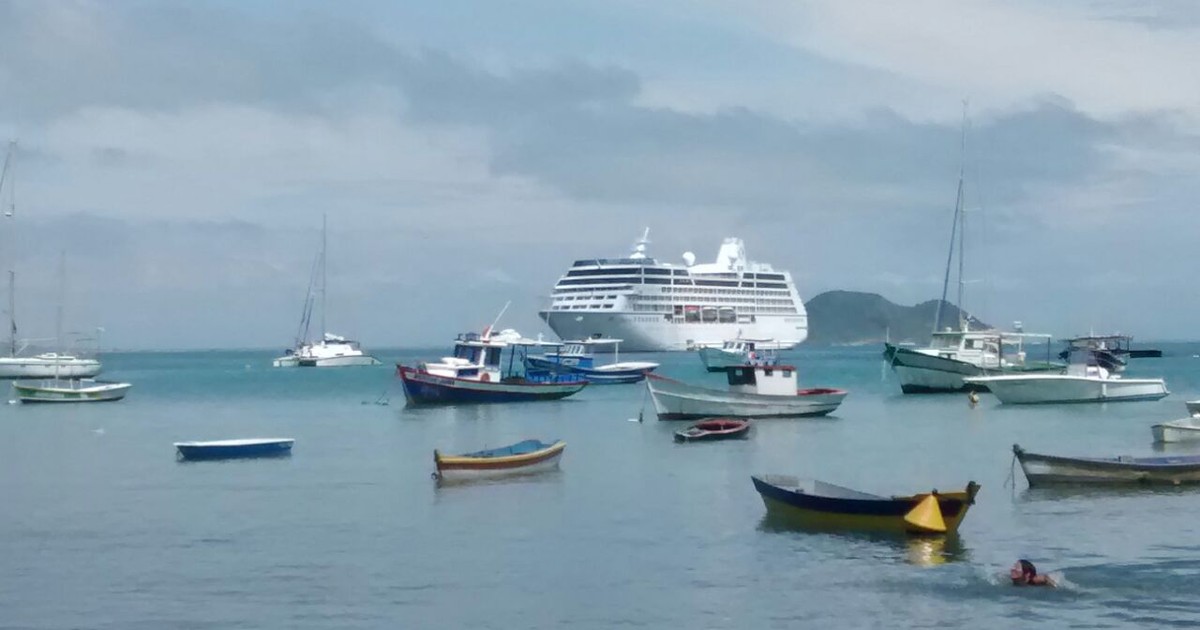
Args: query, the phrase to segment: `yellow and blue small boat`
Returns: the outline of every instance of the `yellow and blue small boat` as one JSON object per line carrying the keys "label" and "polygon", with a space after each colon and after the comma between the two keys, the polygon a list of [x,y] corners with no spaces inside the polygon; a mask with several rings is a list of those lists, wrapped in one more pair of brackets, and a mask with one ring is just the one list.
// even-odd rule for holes
{"label": "yellow and blue small boat", "polygon": [[535,439],[530,439],[507,446],[458,455],[445,455],[435,449],[434,456],[436,469],[435,476],[440,479],[457,480],[496,477],[514,474],[525,474],[557,468],[566,443],[560,440],[550,443],[544,443]]}
{"label": "yellow and blue small boat", "polygon": [[885,497],[857,491],[821,481],[782,475],[752,476],[753,484],[762,498],[769,516],[800,526],[816,529],[841,529],[920,534],[943,534],[955,532],[972,504],[980,487],[972,480],[962,492],[930,492],[904,496]]}

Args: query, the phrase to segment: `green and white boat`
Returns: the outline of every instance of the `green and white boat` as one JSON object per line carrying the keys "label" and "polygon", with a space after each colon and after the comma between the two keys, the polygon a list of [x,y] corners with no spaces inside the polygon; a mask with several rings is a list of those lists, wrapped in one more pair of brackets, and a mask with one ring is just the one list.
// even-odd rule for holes
{"label": "green and white boat", "polygon": [[16,399],[24,403],[44,403],[101,402],[122,400],[132,385],[128,383],[101,381],[90,379],[47,379],[17,381],[13,382],[13,391]]}

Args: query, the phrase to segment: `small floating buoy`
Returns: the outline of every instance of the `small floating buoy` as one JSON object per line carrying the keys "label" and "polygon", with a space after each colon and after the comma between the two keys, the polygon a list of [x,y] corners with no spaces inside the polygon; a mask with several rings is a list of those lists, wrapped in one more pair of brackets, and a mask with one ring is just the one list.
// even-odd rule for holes
{"label": "small floating buoy", "polygon": [[977,393],[973,390],[968,393],[968,399],[971,407],[975,407],[979,402],[979,397]]}

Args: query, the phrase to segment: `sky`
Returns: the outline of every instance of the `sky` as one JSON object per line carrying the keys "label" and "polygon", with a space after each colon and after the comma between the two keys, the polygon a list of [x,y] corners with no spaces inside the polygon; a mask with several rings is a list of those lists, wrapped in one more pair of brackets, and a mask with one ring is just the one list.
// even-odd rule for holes
{"label": "sky", "polygon": [[650,255],[676,263],[685,250],[710,260],[725,236],[741,236],[751,258],[791,271],[805,300],[831,288],[873,292],[904,305],[939,296],[959,176],[963,172],[967,213],[965,307],[985,321],[1059,335],[1121,331],[1145,339],[1198,339],[1194,250],[1200,228],[1200,8],[1190,2],[883,0],[713,2],[705,1],[339,2],[0,0],[0,138],[18,141],[13,169],[0,198],[16,210],[0,222],[0,264],[16,273],[17,316],[23,336],[51,336],[60,303],[68,331],[103,331],[106,348],[287,348],[295,334],[325,216],[328,221],[328,328],[374,347],[447,345],[456,332],[482,329],[511,301],[499,326],[549,333],[536,315],[557,279],[576,258],[625,255],[645,226],[651,229]]}

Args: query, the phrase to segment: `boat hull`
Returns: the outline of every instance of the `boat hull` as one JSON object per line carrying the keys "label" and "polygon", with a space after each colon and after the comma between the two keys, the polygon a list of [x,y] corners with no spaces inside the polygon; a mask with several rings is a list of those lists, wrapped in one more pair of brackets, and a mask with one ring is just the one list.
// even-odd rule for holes
{"label": "boat hull", "polygon": [[565,442],[558,441],[531,452],[500,457],[479,457],[468,455],[443,455],[435,449],[434,456],[437,477],[444,480],[464,480],[483,479],[536,473],[557,469],[565,447]]}
{"label": "boat hull", "polygon": [[1162,379],[1101,378],[1060,374],[1041,374],[1037,375],[1011,375],[975,378],[968,381],[985,385],[1003,404],[1089,403],[1152,400],[1161,399],[1169,394]]}
{"label": "boat hull", "polygon": [[1155,442],[1170,443],[1200,441],[1200,418],[1190,417],[1165,423],[1156,424],[1151,427],[1153,437]]}
{"label": "boat hull", "polygon": [[1078,458],[1035,454],[1026,452],[1015,444],[1014,453],[1031,487],[1060,484],[1111,485],[1149,484],[1177,485],[1187,483],[1200,483],[1200,455],[1143,458],[1122,457],[1110,458]]}
{"label": "boat hull", "polygon": [[711,419],[713,420],[699,422],[685,430],[677,431],[674,436],[675,441],[682,442],[717,441],[735,439],[745,439],[749,437],[750,425],[748,421],[732,419]]}
{"label": "boat hull", "polygon": [[320,357],[301,357],[296,360],[296,367],[349,367],[381,365],[380,361],[372,356],[366,355],[352,355],[350,356]]}
{"label": "boat hull", "polygon": [[739,352],[728,352],[719,347],[704,347],[697,350],[703,364],[708,372],[719,372],[727,370],[728,368],[743,365],[747,362],[743,353]]}
{"label": "boat hull", "polygon": [[506,380],[497,382],[488,382],[437,376],[407,366],[397,365],[397,373],[401,380],[408,405],[519,402],[562,399],[581,391],[588,383],[583,380],[560,383],[542,383]]}
{"label": "boat hull", "polygon": [[[762,477],[753,476],[752,480],[763,501],[769,516],[790,524],[812,529],[855,530],[900,533],[927,533],[916,529],[905,520],[905,516],[931,493],[925,493],[902,497],[881,497],[858,492],[813,480],[805,482],[786,476],[767,475]],[[973,502],[979,487],[971,482],[965,491],[936,493],[938,504],[948,534],[956,531]],[[799,487],[803,482],[807,488]]]}
{"label": "boat hull", "polygon": [[1009,374],[1054,373],[1063,371],[1064,365],[1045,362],[999,368],[986,368],[965,361],[927,354],[911,349],[885,344],[884,356],[896,374],[903,393],[907,394],[988,391],[987,385],[976,382],[967,382],[968,378]]}
{"label": "boat hull", "polygon": [[528,357],[525,362],[530,369],[577,375],[593,384],[621,384],[636,383],[645,379],[647,374],[651,373],[658,367],[658,363],[621,363],[589,368],[571,364],[568,359],[561,362],[532,357]]}
{"label": "boat hull", "polygon": [[685,420],[718,417],[756,418],[822,416],[830,413],[838,407],[847,394],[844,390],[829,389],[799,390],[795,396],[781,396],[738,393],[693,386],[660,377],[650,377],[647,382],[659,420]]}
{"label": "boat hull", "polygon": [[265,439],[261,440],[234,440],[207,442],[186,442],[174,444],[180,458],[188,460],[209,460],[275,457],[290,455],[294,443],[294,439]]}
{"label": "boat hull", "polygon": [[74,386],[56,381],[51,382],[39,381],[15,381],[13,385],[14,396],[23,403],[72,403],[95,402],[114,402],[124,398],[131,385],[127,383],[92,382]]}
{"label": "boat hull", "polygon": [[91,378],[97,376],[101,371],[102,367],[99,361],[88,359],[57,360],[51,359],[41,359],[34,357],[0,357],[0,379],[33,379],[56,378]]}

